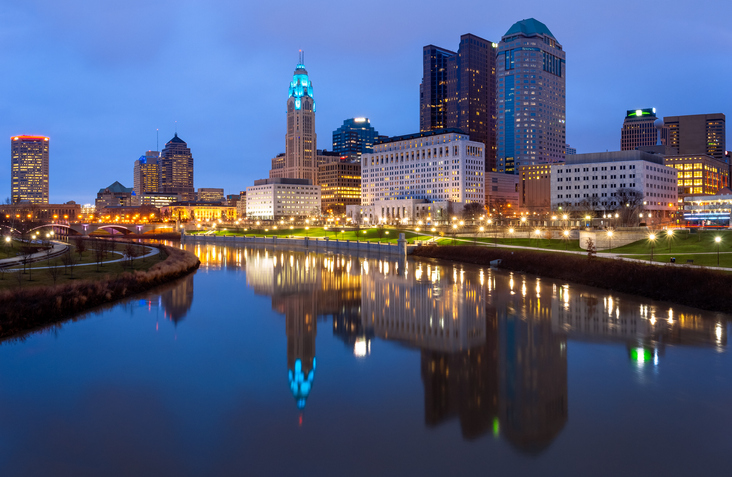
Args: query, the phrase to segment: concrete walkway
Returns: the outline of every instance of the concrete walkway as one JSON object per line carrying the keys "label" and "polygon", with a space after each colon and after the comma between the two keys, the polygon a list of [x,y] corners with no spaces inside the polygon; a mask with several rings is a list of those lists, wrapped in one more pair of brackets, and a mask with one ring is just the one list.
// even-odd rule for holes
{"label": "concrete walkway", "polygon": [[[28,257],[29,263],[31,263],[57,257],[65,253],[69,247],[66,243],[58,241],[51,241],[52,247],[49,254],[48,250],[39,252],[32,254]],[[0,268],[7,268],[15,266],[22,265],[24,258],[21,254],[21,256],[12,257],[0,260]]]}

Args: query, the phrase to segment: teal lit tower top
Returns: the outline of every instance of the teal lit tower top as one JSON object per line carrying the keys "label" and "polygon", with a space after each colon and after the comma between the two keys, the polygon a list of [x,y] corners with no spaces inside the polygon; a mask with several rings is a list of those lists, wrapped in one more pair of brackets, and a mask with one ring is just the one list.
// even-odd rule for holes
{"label": "teal lit tower top", "polygon": [[299,60],[289,88],[289,97],[295,97],[295,109],[301,109],[302,105],[302,101],[301,98],[308,97],[312,99],[312,110],[315,111],[315,104],[313,94],[313,87],[312,83],[309,79],[307,71],[304,64],[304,55],[301,49],[299,52]]}

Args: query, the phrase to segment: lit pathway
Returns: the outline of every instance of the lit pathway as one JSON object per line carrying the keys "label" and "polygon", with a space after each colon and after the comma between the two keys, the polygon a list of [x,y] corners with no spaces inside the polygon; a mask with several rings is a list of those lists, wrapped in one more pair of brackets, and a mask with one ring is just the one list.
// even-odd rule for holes
{"label": "lit pathway", "polygon": [[[103,265],[111,263],[120,262],[126,259],[123,252],[115,251],[108,251],[111,253],[122,255],[122,257],[118,259],[101,262],[101,265]],[[158,254],[159,250],[157,248],[151,247],[148,253],[142,256],[137,257],[134,259],[142,259],[150,257]],[[91,263],[77,264],[73,265],[73,267],[88,266],[93,265],[97,265],[97,262],[89,262]],[[33,267],[33,270],[39,270],[51,268],[53,267]],[[41,252],[44,256],[34,261],[40,261],[46,259],[45,252]],[[9,265],[5,266],[0,262],[0,267],[4,268],[22,264]],[[150,247],[149,245],[140,245],[143,246]]]}
{"label": "lit pathway", "polygon": [[[47,250],[32,254],[28,257],[29,263],[32,263],[50,258],[54,258],[64,253],[69,247],[67,244],[57,241],[52,241],[52,248],[50,254]],[[0,268],[6,268],[22,264],[24,258],[23,255],[0,260]]]}

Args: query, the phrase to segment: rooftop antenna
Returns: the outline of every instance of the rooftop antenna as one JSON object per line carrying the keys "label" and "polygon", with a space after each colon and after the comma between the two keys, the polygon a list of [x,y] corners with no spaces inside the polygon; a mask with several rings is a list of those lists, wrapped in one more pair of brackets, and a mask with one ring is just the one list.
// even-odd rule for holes
{"label": "rooftop antenna", "polygon": [[300,48],[299,53],[299,64],[302,65],[304,64],[304,54],[302,50]]}
{"label": "rooftop antenna", "polygon": [[177,137],[177,119],[175,122],[175,134]]}
{"label": "rooftop antenna", "polygon": [[156,128],[156,151],[159,151],[159,128]]}

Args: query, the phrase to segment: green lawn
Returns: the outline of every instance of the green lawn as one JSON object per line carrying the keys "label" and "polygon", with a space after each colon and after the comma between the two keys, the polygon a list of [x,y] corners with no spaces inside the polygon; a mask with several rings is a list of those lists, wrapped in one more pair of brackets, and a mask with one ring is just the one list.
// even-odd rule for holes
{"label": "green lawn", "polygon": [[[653,263],[670,262],[670,258],[673,257],[676,259],[676,264],[683,265],[687,264],[687,260],[693,260],[693,265],[712,266],[717,267],[717,254],[671,254],[673,255],[664,254],[658,255],[654,253],[653,258]],[[719,267],[732,268],[732,253],[720,253],[719,258]],[[622,255],[623,257],[650,261],[650,254],[644,255]]]}
{"label": "green lawn", "polygon": [[[665,231],[660,231],[656,233],[656,239],[653,243],[654,255],[659,254],[669,254],[711,252],[717,252],[717,245],[714,241],[715,237],[720,237],[719,252],[732,252],[732,231],[728,230],[714,230],[694,233],[690,233],[687,231],[676,232],[669,237]],[[612,249],[612,253],[627,254],[650,254],[651,246],[651,240],[643,240],[620,247],[616,247]]]}
{"label": "green lawn", "polygon": [[[232,235],[265,236],[269,237],[273,236],[284,237],[291,236],[300,237],[323,238],[327,237],[331,239],[346,240],[373,241],[389,242],[394,243],[398,240],[399,233],[405,233],[405,237],[409,243],[431,239],[431,236],[411,231],[395,229],[380,228],[358,229],[360,230],[333,228],[325,229],[321,227],[314,227],[307,230],[301,227],[290,229],[289,227],[283,228],[265,230],[261,228],[244,230],[240,229],[216,230],[215,235]],[[344,230],[343,234],[339,230]]]}

